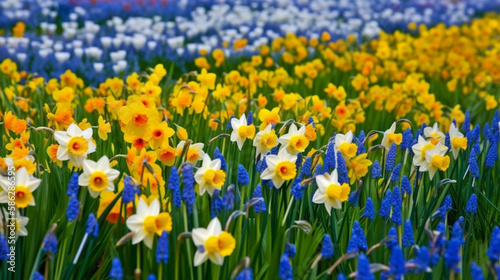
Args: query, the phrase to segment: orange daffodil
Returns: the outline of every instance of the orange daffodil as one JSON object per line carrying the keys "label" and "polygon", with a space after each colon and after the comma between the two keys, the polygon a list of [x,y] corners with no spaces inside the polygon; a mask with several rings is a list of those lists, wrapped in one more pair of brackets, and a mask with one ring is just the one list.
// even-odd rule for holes
{"label": "orange daffodil", "polygon": [[171,232],[172,228],[172,219],[169,213],[165,212],[160,212],[160,203],[156,198],[148,205],[147,201],[141,197],[137,205],[136,213],[128,218],[126,222],[127,227],[133,232],[132,240],[132,244],[136,244],[143,241],[146,246],[151,249],[153,244],[154,236],[157,235],[161,235],[163,231]]}
{"label": "orange daffodil", "polygon": [[224,184],[226,176],[225,172],[221,168],[221,163],[220,159],[211,160],[209,156],[206,153],[203,158],[202,166],[196,172],[194,177],[199,186],[199,192],[200,196],[207,192],[212,196],[215,189],[220,190]]}
{"label": "orange daffodil", "polygon": [[109,160],[107,156],[103,156],[96,162],[88,159],[84,160],[83,165],[83,173],[79,177],[79,185],[82,186],[88,187],[89,192],[93,198],[98,197],[100,193],[106,190],[109,191],[114,191],[115,187],[113,182],[121,173],[117,170],[110,168]]}
{"label": "orange daffodil", "polygon": [[222,230],[221,223],[216,216],[208,225],[207,228],[196,228],[192,230],[192,238],[197,250],[194,257],[194,266],[198,266],[204,263],[207,259],[218,265],[222,265],[225,257],[231,255],[231,254],[235,248],[236,243],[234,237],[229,233]]}
{"label": "orange daffodil", "polygon": [[96,149],[95,145],[91,138],[93,133],[92,128],[90,128],[83,130],[79,128],[77,124],[71,124],[66,131],[57,131],[53,134],[55,139],[59,144],[57,152],[57,160],[63,161],[70,160],[70,162],[76,166],[82,166],[84,160],[88,154],[93,153]]}
{"label": "orange daffodil", "polygon": [[316,176],[315,178],[318,188],[316,192],[314,193],[312,201],[317,204],[324,204],[325,208],[330,216],[331,214],[331,208],[340,209],[342,208],[342,202],[347,201],[350,191],[349,185],[345,183],[341,184],[338,181],[338,175],[337,170],[333,170],[331,174],[325,173],[325,174]]}

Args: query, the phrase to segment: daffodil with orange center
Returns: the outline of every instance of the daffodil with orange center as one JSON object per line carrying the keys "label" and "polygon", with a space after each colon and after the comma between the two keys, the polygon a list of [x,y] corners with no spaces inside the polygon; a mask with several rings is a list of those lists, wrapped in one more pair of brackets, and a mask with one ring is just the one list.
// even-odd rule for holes
{"label": "daffodil with orange center", "polygon": [[297,171],[295,163],[298,156],[288,153],[287,149],[281,149],[277,155],[267,155],[265,158],[267,167],[261,174],[261,179],[266,180],[271,180],[276,188],[280,189],[284,182],[295,178]]}
{"label": "daffodil with orange center", "polygon": [[81,166],[84,160],[88,154],[92,153],[96,150],[96,146],[91,139],[92,137],[92,128],[89,128],[83,131],[75,124],[71,124],[66,131],[57,131],[53,134],[55,139],[59,145],[57,153],[57,159],[63,161],[69,160],[76,166]]}
{"label": "daffodil with orange center", "polygon": [[110,165],[109,160],[107,156],[102,156],[97,162],[90,160],[84,160],[83,165],[83,173],[79,177],[79,185],[82,186],[88,187],[89,192],[93,198],[96,198],[101,192],[106,190],[110,191],[114,191],[115,187],[113,181],[119,176],[120,172],[117,170],[111,168]]}
{"label": "daffodil with orange center", "polygon": [[[12,191],[10,188],[14,186],[15,206],[18,208],[25,208],[28,206],[35,206],[35,201],[33,193],[39,186],[42,180],[36,178],[28,173],[28,172],[25,168],[21,168],[15,172],[14,179],[12,182],[11,177],[4,176],[0,176],[0,187],[2,188],[2,192],[0,192],[0,203],[9,203],[13,197],[11,197]],[[14,185],[11,184],[14,182]]]}
{"label": "daffodil with orange center", "polygon": [[159,115],[155,107],[146,107],[143,103],[139,102],[133,102],[121,108],[118,113],[119,119],[123,126],[121,127],[123,132],[127,134],[139,137],[143,136],[148,128],[148,122],[159,121]]}
{"label": "daffodil with orange center", "polygon": [[[185,156],[186,156],[186,161],[194,165],[200,160],[204,158],[205,152],[203,151],[204,145],[203,143],[194,143],[189,146],[189,147]],[[177,146],[177,156],[180,156],[186,144],[186,141],[181,141]]]}
{"label": "daffodil with orange center", "polygon": [[152,149],[156,149],[162,147],[168,146],[168,139],[175,134],[173,129],[169,127],[166,121],[161,122],[153,122],[148,128],[145,134],[150,145]]}
{"label": "daffodil with orange center", "polygon": [[199,192],[200,196],[207,192],[212,196],[215,189],[220,190],[225,182],[226,176],[225,172],[221,168],[221,163],[220,159],[211,160],[209,156],[206,153],[203,158],[202,166],[197,170],[194,176],[195,180],[199,186]]}

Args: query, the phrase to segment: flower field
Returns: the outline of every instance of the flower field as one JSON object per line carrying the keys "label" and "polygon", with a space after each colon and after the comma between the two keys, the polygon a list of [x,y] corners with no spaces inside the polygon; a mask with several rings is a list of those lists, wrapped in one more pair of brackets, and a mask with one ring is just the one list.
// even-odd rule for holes
{"label": "flower field", "polygon": [[356,1],[242,1],[9,1],[0,4],[0,279],[239,279],[498,279],[500,275],[500,175],[499,151],[500,131],[500,16],[500,1],[445,1],[439,4],[423,1]]}

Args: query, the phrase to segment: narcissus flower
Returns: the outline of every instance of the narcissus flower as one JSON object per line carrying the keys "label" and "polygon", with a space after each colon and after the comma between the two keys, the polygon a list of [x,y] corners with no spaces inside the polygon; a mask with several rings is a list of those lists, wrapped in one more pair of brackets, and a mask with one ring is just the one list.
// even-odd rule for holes
{"label": "narcissus flower", "polygon": [[432,126],[434,127],[428,127],[424,128],[424,135],[427,140],[428,138],[430,142],[435,145],[438,143],[444,144],[445,138],[445,136],[443,132],[439,131],[439,128],[438,123],[436,123]]}
{"label": "narcissus flower", "polygon": [[[189,146],[186,156],[186,160],[190,163],[194,165],[196,165],[197,161],[203,158],[205,154],[203,150],[204,144],[202,143],[194,143]],[[183,150],[186,143],[186,141],[181,141],[177,146],[177,156],[180,156]]]}
{"label": "narcissus flower", "polygon": [[450,126],[449,133],[451,148],[453,156],[455,159],[459,156],[458,155],[460,149],[465,150],[467,149],[467,138],[461,133],[453,122],[452,122]]}
{"label": "narcissus flower", "polygon": [[231,120],[231,126],[233,130],[231,134],[231,138],[230,138],[232,142],[236,142],[240,151],[242,151],[241,150],[246,139],[252,139],[255,135],[255,126],[252,124],[248,125],[246,115],[244,114],[239,118],[241,119],[233,118]]}
{"label": "narcissus flower", "polygon": [[222,230],[220,222],[216,216],[209,224],[207,228],[196,228],[192,230],[192,235],[193,241],[197,248],[194,258],[194,266],[198,266],[205,262],[208,259],[218,265],[222,265],[225,257],[231,255],[235,247],[236,242],[233,236],[229,233]]}
{"label": "narcissus flower", "polygon": [[389,129],[384,132],[384,135],[381,144],[387,149],[389,149],[391,144],[394,142],[398,145],[400,145],[402,141],[403,138],[401,133],[395,133],[396,127],[396,123],[394,122]]}
{"label": "narcissus flower", "polygon": [[352,144],[353,136],[352,131],[348,131],[345,135],[343,134],[339,134],[335,135],[335,149],[336,151],[340,151],[342,155],[346,158],[351,158],[356,155],[357,150],[357,146],[353,143]]}
{"label": "narcissus flower", "polygon": [[108,156],[102,156],[97,162],[90,160],[84,160],[83,165],[83,169],[84,173],[79,176],[79,186],[87,186],[90,193],[93,198],[96,198],[101,192],[106,190],[110,191],[114,191],[115,186],[113,182],[121,173],[117,170],[110,168]]}
{"label": "narcissus flower", "polygon": [[350,179],[350,184],[354,183],[354,181],[363,177],[368,173],[368,167],[372,165],[372,162],[368,159],[367,158],[367,153],[365,153],[357,156],[353,158],[349,161],[346,163],[348,170],[348,175]]}
{"label": "narcissus flower", "polygon": [[160,204],[157,198],[153,200],[149,206],[142,196],[138,203],[136,214],[129,217],[126,222],[127,227],[134,233],[132,239],[132,244],[136,244],[143,241],[146,246],[151,249],[153,244],[154,235],[157,234],[159,237],[165,229],[169,233],[172,229],[172,219],[169,213],[164,212],[160,213]]}
{"label": "narcissus flower", "polygon": [[[413,164],[416,166],[421,166],[426,160],[426,151],[435,148],[435,145],[430,142],[425,140],[422,136],[418,135],[418,142],[412,146],[412,150],[414,154],[413,160]],[[444,145],[445,150],[447,149]]]}
{"label": "narcissus flower", "polygon": [[449,156],[445,155],[447,150],[440,142],[434,148],[426,151],[426,157],[425,162],[422,163],[419,170],[423,172],[424,171],[428,171],[431,179],[435,176],[434,175],[438,169],[442,171],[446,171],[448,169],[450,162]]}
{"label": "narcissus flower", "polygon": [[199,186],[199,192],[200,196],[207,192],[212,196],[215,189],[220,190],[225,182],[226,176],[225,172],[221,168],[221,163],[220,159],[211,160],[209,155],[205,154],[203,158],[203,162],[201,167],[197,171],[195,174],[195,180]]}
{"label": "narcissus flower", "polygon": [[[33,192],[37,189],[40,184],[42,180],[38,179],[33,176],[28,174],[28,171],[24,168],[20,168],[15,174],[15,203],[17,208],[25,208],[28,206],[35,206],[35,201],[33,196]],[[9,180],[9,177],[0,176],[0,186],[3,190],[0,194],[0,203],[6,203],[10,202],[9,195],[9,190],[12,186],[11,184],[12,180]]]}
{"label": "narcissus flower", "polygon": [[277,136],[275,131],[272,127],[272,124],[269,124],[265,129],[261,131],[256,134],[253,142],[253,146],[256,147],[256,157],[262,156],[264,155],[277,145],[278,141]]}
{"label": "narcissus flower", "polygon": [[169,127],[166,121],[159,122],[155,121],[148,128],[146,132],[146,138],[152,149],[155,149],[168,146],[168,139],[175,134],[173,129]]}
{"label": "narcissus flower", "polygon": [[281,149],[277,155],[266,155],[265,159],[267,166],[265,170],[261,174],[261,179],[266,180],[272,180],[274,186],[279,189],[285,181],[295,178],[297,172],[295,163],[297,158],[297,156],[288,153],[286,149]]}
{"label": "narcissus flower", "polygon": [[318,189],[314,194],[312,201],[317,204],[324,204],[325,207],[329,215],[331,215],[331,208],[340,209],[342,208],[342,202],[347,200],[350,192],[350,188],[348,184],[345,183],[341,184],[338,181],[338,175],[337,170],[333,170],[331,174],[325,173],[325,174],[316,176],[316,181]]}
{"label": "narcissus flower", "polygon": [[81,166],[88,153],[89,154],[92,153],[96,150],[96,146],[91,139],[92,137],[92,128],[89,128],[83,131],[75,124],[71,124],[66,131],[57,131],[53,134],[55,139],[59,144],[57,152],[57,159],[63,161],[69,160],[76,166]]}
{"label": "narcissus flower", "polygon": [[101,115],[98,120],[98,132],[99,138],[100,138],[104,141],[106,141],[108,138],[108,133],[112,132],[111,131],[111,127],[110,123],[105,121]]}
{"label": "narcissus flower", "polygon": [[305,150],[309,144],[309,140],[306,138],[305,134],[306,130],[306,126],[302,126],[299,130],[295,124],[291,124],[288,133],[280,137],[279,140],[283,148],[287,150],[289,154],[296,155]]}

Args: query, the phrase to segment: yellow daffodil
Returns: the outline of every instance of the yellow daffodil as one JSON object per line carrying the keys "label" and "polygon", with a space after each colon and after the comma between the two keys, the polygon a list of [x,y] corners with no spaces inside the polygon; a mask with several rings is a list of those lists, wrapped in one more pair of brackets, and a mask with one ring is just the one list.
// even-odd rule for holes
{"label": "yellow daffodil", "polygon": [[337,170],[333,170],[331,174],[325,173],[325,174],[316,176],[315,178],[318,188],[314,194],[312,201],[317,204],[324,204],[325,208],[330,216],[331,214],[331,208],[340,209],[342,208],[342,202],[347,200],[350,192],[350,188],[348,184],[345,183],[341,184],[338,181],[338,175]]}
{"label": "yellow daffodil", "polygon": [[196,228],[192,230],[192,238],[197,250],[194,257],[194,266],[198,266],[204,263],[208,259],[217,265],[222,265],[225,257],[231,255],[235,247],[236,243],[234,238],[230,233],[223,231],[220,222],[216,216],[215,218],[210,221],[207,228]]}

